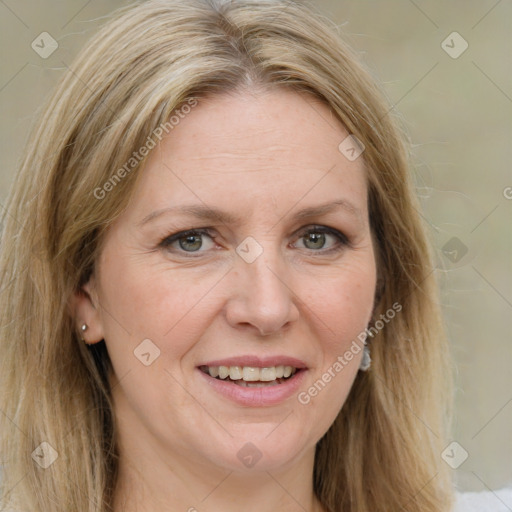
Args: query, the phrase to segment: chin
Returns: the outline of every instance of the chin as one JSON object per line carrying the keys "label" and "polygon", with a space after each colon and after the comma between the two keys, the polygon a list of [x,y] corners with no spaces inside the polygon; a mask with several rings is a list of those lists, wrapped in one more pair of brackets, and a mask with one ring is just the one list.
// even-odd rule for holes
{"label": "chin", "polygon": [[[241,472],[261,472],[285,470],[290,467],[294,466],[310,447],[314,452],[315,442],[308,446],[304,444],[304,437],[299,435],[298,428],[294,429],[297,435],[289,435],[290,424],[286,432],[284,424],[279,426],[274,425],[271,429],[267,423],[264,429],[245,429],[235,437],[231,438],[222,451],[209,454],[208,458],[215,464],[230,471]],[[283,430],[277,435],[279,429]]]}

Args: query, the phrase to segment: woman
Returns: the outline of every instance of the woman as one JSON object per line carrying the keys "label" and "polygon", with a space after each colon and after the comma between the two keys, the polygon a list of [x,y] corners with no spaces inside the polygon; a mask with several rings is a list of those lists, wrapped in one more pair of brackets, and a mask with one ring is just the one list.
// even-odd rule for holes
{"label": "woman", "polygon": [[448,444],[451,368],[441,326],[430,256],[409,177],[407,152],[403,135],[370,76],[344,44],[333,23],[300,3],[279,1],[150,0],[122,11],[97,34],[66,73],[41,116],[11,194],[2,234],[1,305],[3,510],[60,511],[260,510],[449,512],[454,504],[450,470],[440,456]]}

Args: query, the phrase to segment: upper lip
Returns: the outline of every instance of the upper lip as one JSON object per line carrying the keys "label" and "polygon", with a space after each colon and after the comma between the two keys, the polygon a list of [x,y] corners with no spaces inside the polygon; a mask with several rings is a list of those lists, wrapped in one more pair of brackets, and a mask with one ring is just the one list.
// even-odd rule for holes
{"label": "upper lip", "polygon": [[270,356],[244,355],[246,356],[237,356],[205,362],[198,365],[198,367],[203,366],[213,367],[226,366],[226,367],[235,366],[255,367],[266,368],[278,366],[290,366],[299,369],[307,368],[307,366],[304,362],[297,358],[282,355]]}

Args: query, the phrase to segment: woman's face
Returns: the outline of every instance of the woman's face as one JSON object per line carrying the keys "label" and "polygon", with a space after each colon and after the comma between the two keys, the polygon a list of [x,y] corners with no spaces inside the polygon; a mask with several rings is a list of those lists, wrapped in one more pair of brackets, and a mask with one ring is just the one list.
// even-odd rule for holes
{"label": "woman's face", "polygon": [[[87,341],[105,340],[114,370],[112,381],[115,411],[124,445],[132,448],[131,453],[173,461],[185,458],[194,463],[234,470],[267,470],[287,467],[304,457],[312,457],[314,447],[338,415],[357,374],[362,354],[360,338],[371,316],[376,279],[376,267],[368,216],[366,178],[362,157],[348,159],[337,146],[349,135],[326,106],[304,95],[286,90],[262,94],[241,93],[200,100],[150,154],[129,206],[108,230],[95,273],[85,288],[91,299],[80,302],[79,317],[88,323]],[[288,366],[292,366],[292,377],[279,379]]]}

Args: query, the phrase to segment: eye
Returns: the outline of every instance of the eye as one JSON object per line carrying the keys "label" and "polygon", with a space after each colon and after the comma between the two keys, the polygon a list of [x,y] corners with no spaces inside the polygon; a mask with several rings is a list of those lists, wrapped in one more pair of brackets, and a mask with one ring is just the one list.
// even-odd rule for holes
{"label": "eye", "polygon": [[[214,231],[208,228],[200,228],[176,233],[166,237],[159,243],[159,247],[163,248],[169,252],[188,253],[188,254],[205,252],[214,247],[213,241],[215,238]],[[304,246],[299,248],[304,248],[313,252],[325,254],[342,250],[345,246],[349,246],[350,242],[344,234],[335,229],[324,226],[314,226],[300,232],[298,240],[303,242]],[[210,242],[204,243],[205,238]],[[330,245],[330,247],[325,248],[326,245]]]}
{"label": "eye", "polygon": [[[198,252],[204,246],[203,237],[208,237],[213,241],[214,237],[209,229],[193,229],[195,230],[183,231],[167,237],[160,242],[159,246],[171,250],[177,250],[176,243],[182,251],[189,253]],[[212,247],[207,245],[206,250]]]}
{"label": "eye", "polygon": [[[306,249],[310,249],[315,252],[328,253],[340,250],[344,247],[349,245],[349,241],[345,235],[337,230],[324,226],[314,226],[300,233],[299,240],[303,240],[304,245]],[[334,243],[331,247],[325,248],[326,243],[328,243],[329,238],[334,239]]]}

